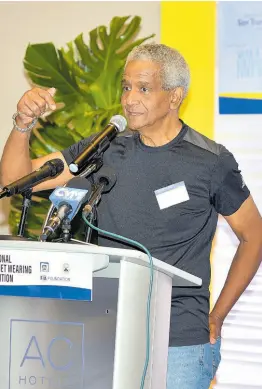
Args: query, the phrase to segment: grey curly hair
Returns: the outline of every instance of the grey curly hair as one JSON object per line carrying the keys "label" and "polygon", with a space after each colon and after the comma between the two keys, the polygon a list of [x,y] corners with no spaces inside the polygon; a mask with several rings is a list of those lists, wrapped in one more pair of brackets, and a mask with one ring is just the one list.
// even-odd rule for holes
{"label": "grey curly hair", "polygon": [[129,54],[126,61],[125,67],[130,61],[139,60],[146,60],[158,63],[160,66],[160,74],[162,82],[162,86],[164,90],[171,90],[177,87],[182,87],[184,92],[183,94],[183,98],[187,95],[189,87],[190,81],[190,73],[188,65],[183,56],[176,50],[163,44],[158,44],[155,43],[151,44],[143,44],[134,48]]}

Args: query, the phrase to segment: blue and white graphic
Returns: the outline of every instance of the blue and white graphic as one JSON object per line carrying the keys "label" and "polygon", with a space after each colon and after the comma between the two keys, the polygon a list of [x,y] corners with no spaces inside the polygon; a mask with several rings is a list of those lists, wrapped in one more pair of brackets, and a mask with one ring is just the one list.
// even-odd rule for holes
{"label": "blue and white graphic", "polygon": [[11,296],[32,297],[58,299],[92,301],[92,279],[93,275],[92,262],[88,259],[86,254],[76,255],[73,256],[69,254],[61,252],[55,252],[47,262],[46,260],[47,254],[43,251],[32,251],[24,252],[16,250],[1,250],[1,254],[8,256],[10,262],[0,265],[0,295]]}
{"label": "blue and white graphic", "polygon": [[224,1],[217,4],[218,10],[218,61],[219,79],[218,83],[219,95],[219,114],[251,114],[262,113],[262,12],[262,3],[252,1],[234,2],[232,1],[228,2]]}
{"label": "blue and white graphic", "polygon": [[72,220],[79,210],[82,204],[86,201],[88,192],[88,191],[89,190],[66,187],[57,187],[52,193],[49,198],[56,208],[58,208],[63,204],[67,203],[68,204],[72,207],[72,210],[67,217],[71,220]]}
{"label": "blue and white graphic", "polygon": [[[9,389],[25,389],[34,388],[51,389],[49,388],[64,389],[75,388],[80,389],[84,389],[84,323],[25,320],[14,319],[10,321],[10,344],[9,367]],[[23,337],[20,336],[23,332]]]}

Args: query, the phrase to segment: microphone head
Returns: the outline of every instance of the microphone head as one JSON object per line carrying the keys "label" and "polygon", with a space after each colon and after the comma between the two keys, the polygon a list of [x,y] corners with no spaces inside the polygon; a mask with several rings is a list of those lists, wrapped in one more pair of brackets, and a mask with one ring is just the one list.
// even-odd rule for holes
{"label": "microphone head", "polygon": [[91,189],[91,184],[89,180],[83,177],[77,176],[79,177],[74,177],[66,183],[66,187],[74,188],[79,189],[87,190],[90,191]]}
{"label": "microphone head", "polygon": [[115,184],[117,179],[114,171],[110,166],[104,165],[103,165],[100,170],[96,173],[95,182],[98,183],[104,183],[103,193],[106,193],[110,191]]}
{"label": "microphone head", "polygon": [[126,120],[123,116],[119,115],[116,115],[111,118],[109,123],[115,126],[116,127],[118,132],[123,132],[125,129],[127,125],[127,121]]}
{"label": "microphone head", "polygon": [[57,158],[50,160],[45,163],[44,165],[48,165],[50,168],[50,176],[53,177],[54,177],[62,173],[64,169],[64,163],[61,159]]}

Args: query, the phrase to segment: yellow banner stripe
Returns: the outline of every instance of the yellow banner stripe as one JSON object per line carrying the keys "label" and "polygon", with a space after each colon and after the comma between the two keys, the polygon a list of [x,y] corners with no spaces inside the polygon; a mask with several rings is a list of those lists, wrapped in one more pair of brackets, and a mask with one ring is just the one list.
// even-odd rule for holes
{"label": "yellow banner stripe", "polygon": [[189,64],[191,72],[191,88],[188,97],[182,106],[181,113],[181,118],[192,127],[209,137],[213,139],[214,133],[215,95],[215,34],[216,2],[189,2],[177,1],[171,2],[165,1],[161,3],[161,43],[168,45],[180,51]]}

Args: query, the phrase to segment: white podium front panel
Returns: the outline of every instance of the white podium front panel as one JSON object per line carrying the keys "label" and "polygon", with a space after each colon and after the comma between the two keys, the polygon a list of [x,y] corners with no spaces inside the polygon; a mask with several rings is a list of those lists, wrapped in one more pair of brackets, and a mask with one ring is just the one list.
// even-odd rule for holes
{"label": "white podium front panel", "polygon": [[[0,389],[101,389],[112,389],[113,370],[118,290],[118,279],[111,279],[101,278],[92,280],[92,272],[107,267],[109,262],[109,256],[104,253],[94,255],[90,253],[87,246],[17,241],[0,241],[0,248],[0,271],[5,275],[0,283],[0,293],[5,294],[0,297],[0,309],[1,313],[0,330]],[[46,286],[55,286],[57,290],[61,292],[61,299],[21,297],[12,297],[7,294],[15,294],[24,296],[39,295],[46,297],[45,290]],[[76,287],[81,285],[85,291],[92,290],[89,280],[93,286],[93,302],[76,301],[83,296]],[[66,294],[67,300],[62,300],[63,294],[63,287],[67,287],[72,292]],[[6,275],[13,278],[11,282],[3,282]],[[75,283],[61,280],[66,277]],[[65,264],[68,271],[64,272]],[[75,301],[70,301],[74,295]],[[32,270],[27,272],[30,265]]]}
{"label": "white podium front panel", "polygon": [[[79,258],[84,256],[94,274],[93,281],[93,301],[70,301],[39,298],[0,296],[1,319],[0,324],[0,389],[139,389],[145,358],[146,332],[146,306],[150,271],[147,255],[133,250],[121,250],[102,247],[81,245],[31,242],[0,241],[0,253],[15,250],[23,255],[45,256],[47,262],[52,264],[64,251],[66,258]],[[150,341],[151,358],[144,389],[165,389],[165,381],[168,341],[171,290],[172,284],[196,286],[201,285],[201,279],[154,259],[154,282],[151,305],[150,325],[152,329]]]}
{"label": "white podium front panel", "polygon": [[93,302],[65,301],[1,296],[0,301],[1,318],[0,325],[0,389],[112,389],[118,290],[118,280],[97,278],[93,284]]}

